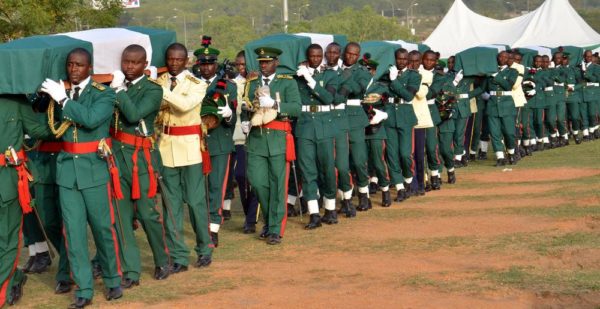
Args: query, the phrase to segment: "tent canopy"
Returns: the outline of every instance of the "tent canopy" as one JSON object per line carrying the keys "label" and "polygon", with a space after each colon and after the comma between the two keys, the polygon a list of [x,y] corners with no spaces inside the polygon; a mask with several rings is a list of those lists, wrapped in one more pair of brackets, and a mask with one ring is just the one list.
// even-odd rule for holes
{"label": "tent canopy", "polygon": [[591,28],[577,13],[567,0],[547,0],[537,9],[521,16],[506,20],[498,20],[479,15],[471,10],[460,0],[456,0],[445,17],[424,43],[428,45],[434,50],[440,52],[444,59],[465,49],[485,44],[504,44],[514,47],[541,46],[557,47],[564,45],[569,45],[585,47],[600,44],[600,35]]}

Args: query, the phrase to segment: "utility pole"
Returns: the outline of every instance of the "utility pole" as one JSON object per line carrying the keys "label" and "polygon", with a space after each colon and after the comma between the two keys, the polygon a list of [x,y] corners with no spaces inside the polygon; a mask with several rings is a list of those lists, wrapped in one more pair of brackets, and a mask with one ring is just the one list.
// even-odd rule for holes
{"label": "utility pole", "polygon": [[284,29],[284,33],[287,33],[288,31],[288,20],[289,22],[288,15],[288,2],[287,0],[283,0],[283,19]]}

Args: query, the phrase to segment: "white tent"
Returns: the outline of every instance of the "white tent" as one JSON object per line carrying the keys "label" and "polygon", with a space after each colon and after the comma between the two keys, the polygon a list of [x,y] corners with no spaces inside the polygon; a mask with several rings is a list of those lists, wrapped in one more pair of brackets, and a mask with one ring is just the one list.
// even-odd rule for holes
{"label": "white tent", "polygon": [[455,0],[453,5],[440,23],[424,43],[428,45],[434,50],[440,52],[443,58],[446,58],[468,48],[488,44],[505,44],[512,47],[541,46],[555,47],[563,45],[569,45],[585,47],[600,44],[600,35],[591,28],[578,14],[567,0],[546,0],[538,9],[521,16],[506,20],[498,20],[479,15],[471,10],[460,0]]}

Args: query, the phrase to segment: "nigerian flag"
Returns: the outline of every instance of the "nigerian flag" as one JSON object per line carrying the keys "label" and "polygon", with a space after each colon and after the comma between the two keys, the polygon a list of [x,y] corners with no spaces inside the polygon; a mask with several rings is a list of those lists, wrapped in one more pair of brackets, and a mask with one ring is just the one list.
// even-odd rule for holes
{"label": "nigerian flag", "polygon": [[175,42],[175,32],[139,27],[130,27],[126,28],[105,28],[74,32],[27,37],[6,43],[0,45],[0,67],[2,71],[0,75],[0,94],[22,94],[35,92],[45,78],[57,79],[66,79],[65,63],[68,52],[77,47],[86,49],[92,54],[94,74],[109,74],[120,68],[121,53],[125,47],[134,43],[146,48],[148,64],[158,67],[164,66],[164,54],[169,44]]}

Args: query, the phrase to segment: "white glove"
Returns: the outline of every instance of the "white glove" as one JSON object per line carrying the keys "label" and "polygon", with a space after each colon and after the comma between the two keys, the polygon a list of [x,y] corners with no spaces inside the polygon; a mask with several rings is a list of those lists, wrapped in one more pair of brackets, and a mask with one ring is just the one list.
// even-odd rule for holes
{"label": "white glove", "polygon": [[582,67],[582,71],[584,71],[585,72],[587,68],[586,64],[584,63],[586,62],[582,62],[581,67]]}
{"label": "white glove", "polygon": [[248,134],[250,130],[251,126],[249,121],[242,121],[241,124],[241,129],[244,134]]}
{"label": "white glove", "polygon": [[157,79],[158,74],[157,67],[153,66],[149,66],[148,69],[150,72],[149,77],[152,79]]}
{"label": "white glove", "polygon": [[228,118],[232,116],[232,110],[229,106],[228,104],[224,105],[226,106],[218,107],[218,114],[219,114],[224,118]]}
{"label": "white glove", "polygon": [[299,65],[298,68],[297,73],[296,71],[297,76],[305,76],[303,77],[309,76],[311,75],[309,70],[307,66],[303,65]]}
{"label": "white glove", "polygon": [[549,64],[549,68],[555,68],[556,66],[554,62],[552,60]]}
{"label": "white glove", "polygon": [[260,96],[259,99],[260,107],[270,108],[274,106],[275,102],[276,101],[269,96]]}
{"label": "white glove", "polygon": [[453,82],[454,86],[457,86],[460,81],[464,78],[463,70],[460,70],[456,75]]}
{"label": "white glove", "polygon": [[494,72],[491,76],[495,78],[498,74],[498,72],[495,73]]}
{"label": "white glove", "polygon": [[40,91],[47,93],[49,95],[58,103],[67,98],[67,96],[63,81],[61,79],[58,83],[52,80],[47,78],[42,84]]}
{"label": "white glove", "polygon": [[531,81],[526,81],[522,83],[524,84],[522,85],[529,85],[534,88],[536,87],[536,86],[535,82]]}
{"label": "white glove", "polygon": [[490,99],[491,95],[487,92],[485,92],[481,94],[481,98],[484,100],[486,100],[486,101]]}
{"label": "white glove", "polygon": [[537,90],[533,89],[528,91],[525,93],[529,96],[534,96],[536,95],[536,91]]}
{"label": "white glove", "polygon": [[123,87],[124,85],[125,80],[125,76],[123,72],[119,70],[117,70],[112,73],[113,77],[110,87],[114,89]]}
{"label": "white glove", "polygon": [[567,87],[568,91],[574,91],[574,86],[572,85],[568,85]]}
{"label": "white glove", "polygon": [[372,125],[375,125],[380,123],[388,118],[388,114],[385,112],[381,111],[377,109],[373,109],[375,112],[375,114],[370,121],[371,126]]}
{"label": "white glove", "polygon": [[396,66],[391,66],[389,70],[389,77],[391,81],[396,80],[399,74],[399,71]]}

